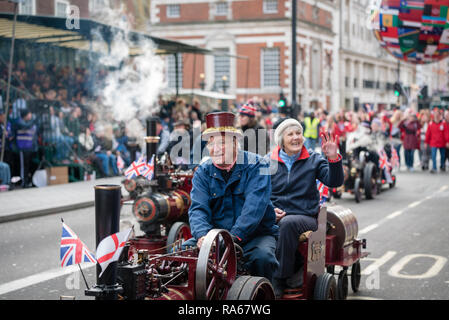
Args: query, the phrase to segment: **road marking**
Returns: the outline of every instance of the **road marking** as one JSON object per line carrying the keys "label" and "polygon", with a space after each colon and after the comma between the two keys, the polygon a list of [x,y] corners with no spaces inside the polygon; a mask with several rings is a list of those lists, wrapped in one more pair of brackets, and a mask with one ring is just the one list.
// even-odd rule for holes
{"label": "road marking", "polygon": [[396,211],[392,213],[385,218],[389,219],[392,219],[400,215],[405,211],[403,210],[399,210],[397,211]]}
{"label": "road marking", "polygon": [[416,201],[412,203],[407,206],[408,208],[412,208],[417,206],[423,202],[425,200],[419,200],[421,201]]}
{"label": "road marking", "polygon": [[380,298],[371,297],[367,296],[349,296],[348,295],[347,300],[384,300]]}
{"label": "road marking", "polygon": [[373,225],[370,225],[367,227],[359,231],[359,235],[361,235],[367,233],[372,230],[378,227],[380,225],[376,224],[371,224]]}
{"label": "road marking", "polygon": [[[40,273],[6,283],[0,285],[0,295],[7,294],[7,293],[22,289],[26,287],[30,286],[56,278],[79,271],[78,265],[73,265],[63,268],[59,268],[53,269]],[[97,264],[86,263],[81,265],[81,269],[85,270],[95,266]]]}
{"label": "road marking", "polygon": [[[390,268],[388,272],[389,275],[394,277],[406,279],[421,279],[430,278],[436,276],[443,268],[447,261],[447,258],[440,256],[436,255],[424,254],[411,254],[403,257]],[[409,275],[403,274],[399,272],[412,260],[421,257],[430,258],[435,260],[434,264],[425,272],[421,274]]]}
{"label": "road marking", "polygon": [[387,262],[395,256],[397,252],[393,251],[388,251],[381,257],[376,259],[374,258],[364,258],[364,261],[376,261],[372,263],[367,267],[365,268],[361,271],[362,276],[363,275],[369,275],[375,271],[377,269],[378,269]]}
{"label": "road marking", "polygon": [[438,191],[431,195],[427,196],[423,199],[422,200],[416,201],[410,204],[405,208],[400,210],[398,210],[390,214],[384,218],[378,221],[378,223],[370,225],[359,231],[359,235],[365,234],[375,229],[381,225],[388,220],[392,219],[404,213],[406,211],[405,210],[413,208],[423,203],[424,201],[432,199],[435,195],[442,192],[448,188],[449,188],[449,186],[447,185],[443,185]]}

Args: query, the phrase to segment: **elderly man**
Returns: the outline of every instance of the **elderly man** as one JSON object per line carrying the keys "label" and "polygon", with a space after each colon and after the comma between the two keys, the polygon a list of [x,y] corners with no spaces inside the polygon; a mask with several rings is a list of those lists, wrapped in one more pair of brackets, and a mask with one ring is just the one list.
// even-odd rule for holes
{"label": "elderly man", "polygon": [[259,156],[249,152],[238,150],[238,138],[242,136],[241,132],[234,127],[234,114],[226,112],[210,113],[206,118],[207,128],[203,134],[203,138],[209,139],[207,147],[211,158],[199,166],[195,172],[191,194],[191,205],[189,211],[189,219],[193,238],[186,241],[184,247],[196,245],[200,248],[205,237],[210,230],[216,228],[228,230],[237,244],[241,246],[244,252],[245,267],[252,275],[265,277],[271,281],[272,275],[278,265],[275,255],[276,240],[278,229],[275,223],[275,215],[274,208],[270,200],[271,188],[270,177],[268,173],[268,163]]}

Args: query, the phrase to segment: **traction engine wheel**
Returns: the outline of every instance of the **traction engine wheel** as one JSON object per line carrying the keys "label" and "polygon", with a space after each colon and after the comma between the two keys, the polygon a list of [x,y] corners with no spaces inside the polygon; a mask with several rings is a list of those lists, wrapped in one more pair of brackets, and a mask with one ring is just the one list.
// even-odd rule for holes
{"label": "traction engine wheel", "polygon": [[349,282],[348,279],[347,271],[348,270],[344,269],[340,271],[338,278],[337,290],[338,294],[338,299],[341,300],[346,300],[348,293]]}
{"label": "traction engine wheel", "polygon": [[178,221],[172,225],[168,234],[167,239],[166,245],[167,247],[167,253],[170,253],[172,249],[172,245],[177,241],[180,240],[187,240],[191,238],[192,237],[190,228],[188,224],[184,222],[180,222]]}
{"label": "traction engine wheel", "polygon": [[354,183],[354,192],[356,203],[360,203],[361,199],[362,199],[361,186],[361,182],[360,178],[356,178],[355,182]]}
{"label": "traction engine wheel", "polygon": [[227,295],[230,288],[236,277],[237,264],[234,244],[230,234],[226,230],[220,229],[213,229],[208,233],[204,239],[199,253],[196,267],[195,284],[195,299],[204,300],[223,300]]}
{"label": "traction engine wheel", "polygon": [[328,273],[324,273],[318,277],[315,284],[314,293],[314,300],[336,300],[337,296],[337,287],[335,277]]}
{"label": "traction engine wheel", "polygon": [[252,301],[259,300],[274,300],[275,298],[274,290],[271,284],[267,279],[263,277],[247,276],[239,276],[233,284],[230,289],[227,295],[226,300],[248,300]]}
{"label": "traction engine wheel", "polygon": [[360,262],[358,261],[352,265],[351,274],[351,287],[354,293],[356,293],[359,289],[361,277],[361,269]]}

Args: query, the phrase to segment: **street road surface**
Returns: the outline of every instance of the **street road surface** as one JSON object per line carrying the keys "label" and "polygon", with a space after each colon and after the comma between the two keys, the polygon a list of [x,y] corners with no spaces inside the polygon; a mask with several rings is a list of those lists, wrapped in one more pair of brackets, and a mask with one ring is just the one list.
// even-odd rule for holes
{"label": "street road surface", "polygon": [[[349,289],[349,299],[449,299],[449,248],[448,244],[449,222],[449,173],[431,175],[431,173],[419,172],[399,172],[396,188],[390,190],[385,187],[384,191],[373,200],[363,200],[358,205],[350,194],[344,194],[342,199],[335,200],[336,204],[348,207],[356,214],[359,226],[359,237],[367,239],[367,250],[371,254],[362,261],[362,278],[359,292],[355,294]],[[78,300],[94,298],[84,296],[85,284],[77,266],[61,269],[59,259],[59,246],[61,234],[61,217],[91,250],[95,251],[95,226],[94,207],[62,213],[0,224],[0,253],[1,261],[0,284],[0,299],[60,299],[60,296],[73,296]],[[93,264],[82,265],[89,287],[95,283],[95,269]],[[123,224],[134,222],[130,210],[130,206],[124,206],[121,218]]]}

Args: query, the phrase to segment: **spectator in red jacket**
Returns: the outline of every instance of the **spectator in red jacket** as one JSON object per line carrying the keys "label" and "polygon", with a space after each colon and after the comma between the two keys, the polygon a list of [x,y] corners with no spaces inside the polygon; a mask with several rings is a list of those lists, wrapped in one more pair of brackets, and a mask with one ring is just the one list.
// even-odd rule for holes
{"label": "spectator in red jacket", "polygon": [[440,170],[445,172],[445,148],[449,146],[449,128],[447,124],[443,121],[443,117],[442,110],[435,108],[433,111],[434,120],[430,122],[426,134],[426,142],[431,148],[431,154],[432,158],[433,166],[431,173],[435,173],[437,171],[436,164],[437,159],[436,158],[437,152],[439,149],[440,157]]}

